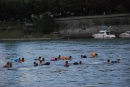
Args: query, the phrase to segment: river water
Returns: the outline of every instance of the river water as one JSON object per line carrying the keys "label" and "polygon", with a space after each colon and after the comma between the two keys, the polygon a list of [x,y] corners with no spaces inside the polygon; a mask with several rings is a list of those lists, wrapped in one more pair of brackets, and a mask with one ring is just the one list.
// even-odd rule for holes
{"label": "river water", "polygon": [[[119,39],[88,39],[62,40],[28,40],[30,41],[25,40],[19,41],[20,40],[10,41],[0,41],[0,76],[1,74],[0,81],[0,87],[130,87],[130,39],[123,39],[117,38]],[[65,60],[52,61],[49,60],[53,57],[58,57],[59,55],[72,56],[72,60],[68,61],[70,65],[69,67],[64,67]],[[34,67],[33,64],[34,61],[39,62],[39,61],[33,59],[40,57],[38,56],[44,57],[46,62],[50,62],[50,65],[45,65]],[[11,68],[3,68],[3,64],[4,65],[9,61],[13,62],[13,67]],[[21,63],[16,62],[13,60],[17,58],[21,58],[23,57],[25,58],[25,62]],[[107,63],[107,59],[109,59],[115,61],[119,58],[120,59],[120,63],[113,63],[109,64]],[[90,52],[94,52],[98,53],[98,57],[94,58],[90,58]],[[77,63],[80,59],[83,63],[82,65],[73,65],[73,63],[77,61]],[[81,55],[85,55],[88,57],[86,58],[81,58]]]}

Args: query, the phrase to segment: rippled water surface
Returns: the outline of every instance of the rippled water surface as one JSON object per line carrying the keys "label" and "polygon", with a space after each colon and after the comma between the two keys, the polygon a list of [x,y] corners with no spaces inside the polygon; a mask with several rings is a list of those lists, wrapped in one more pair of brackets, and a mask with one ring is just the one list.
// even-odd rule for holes
{"label": "rippled water surface", "polygon": [[[130,87],[130,39],[86,39],[82,40],[46,40],[24,41],[0,41],[0,76],[1,74],[0,81],[0,87]],[[72,60],[70,61],[69,62],[70,66],[69,67],[65,67],[63,66],[65,62],[64,60],[52,61],[49,60],[53,57],[58,57],[58,55],[72,56]],[[38,56],[44,57],[46,61],[52,63],[48,66],[46,65],[34,67],[33,65],[34,59],[40,57]],[[113,60],[114,61],[120,57],[121,61],[120,63],[109,64],[107,63],[107,59]],[[13,67],[11,68],[3,68],[3,64],[4,65],[9,61],[13,62]],[[21,63],[15,62],[14,59],[17,58],[21,58],[23,57],[25,58],[25,62]],[[90,56],[90,52],[94,52],[98,53],[98,57],[96,58],[91,58]],[[73,63],[77,61],[77,63],[80,59],[83,63],[82,65],[73,65]],[[88,57],[86,58],[81,58],[80,55],[85,55]],[[39,64],[39,61],[35,61],[38,62]]]}

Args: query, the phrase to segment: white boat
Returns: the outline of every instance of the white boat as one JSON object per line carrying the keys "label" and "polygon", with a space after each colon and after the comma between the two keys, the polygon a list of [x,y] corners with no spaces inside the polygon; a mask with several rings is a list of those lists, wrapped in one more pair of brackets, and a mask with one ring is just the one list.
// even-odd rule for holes
{"label": "white boat", "polygon": [[119,37],[124,38],[130,38],[130,31],[126,31],[126,32],[120,34]]}
{"label": "white boat", "polygon": [[105,29],[101,30],[100,30],[98,34],[93,34],[92,36],[95,38],[114,38],[117,37],[113,34],[110,34],[110,30],[105,30],[107,29],[103,30]]}

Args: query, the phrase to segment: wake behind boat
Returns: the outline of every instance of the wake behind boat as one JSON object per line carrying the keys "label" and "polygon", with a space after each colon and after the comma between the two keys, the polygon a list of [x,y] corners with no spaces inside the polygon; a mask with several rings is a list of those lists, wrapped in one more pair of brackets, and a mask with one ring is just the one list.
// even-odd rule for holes
{"label": "wake behind boat", "polygon": [[[95,38],[113,38],[117,37],[113,34],[110,34],[110,28],[109,26],[109,30],[105,29],[100,30],[98,34],[93,34],[92,36]],[[107,26],[103,26],[103,28],[107,28]]]}

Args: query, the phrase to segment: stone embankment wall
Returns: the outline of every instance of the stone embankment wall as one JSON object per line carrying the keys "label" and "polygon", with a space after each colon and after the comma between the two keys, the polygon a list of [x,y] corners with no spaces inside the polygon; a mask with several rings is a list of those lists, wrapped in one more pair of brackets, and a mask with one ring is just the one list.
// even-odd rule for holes
{"label": "stone embankment wall", "polygon": [[92,34],[96,33],[102,29],[102,26],[111,26],[110,29],[112,32],[113,33],[117,35],[118,35],[122,32],[124,32],[128,30],[130,30],[130,14],[119,14],[115,15],[109,15],[93,16],[89,16],[79,17],[75,17],[59,18],[55,19],[57,25],[56,27],[58,31],[59,29],[59,33],[64,36],[68,36],[81,37],[91,37]]}

